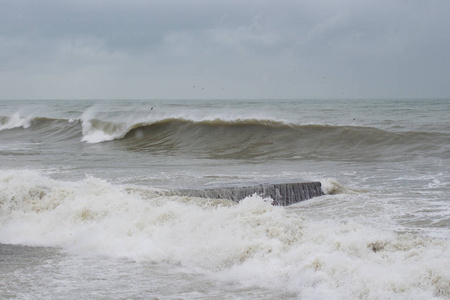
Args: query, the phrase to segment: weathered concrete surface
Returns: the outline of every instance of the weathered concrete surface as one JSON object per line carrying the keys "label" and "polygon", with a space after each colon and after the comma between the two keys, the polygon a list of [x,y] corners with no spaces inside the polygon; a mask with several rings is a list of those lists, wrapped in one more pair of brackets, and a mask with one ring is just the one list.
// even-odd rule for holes
{"label": "weathered concrete surface", "polygon": [[273,199],[273,205],[284,206],[292,204],[318,196],[325,195],[322,191],[320,182],[306,182],[302,183],[271,184],[263,185],[240,187],[217,188],[198,190],[193,190],[189,189],[176,191],[176,194],[193,197],[200,197],[216,199],[227,199],[235,201],[239,201],[248,196],[255,194],[265,197],[269,197]]}

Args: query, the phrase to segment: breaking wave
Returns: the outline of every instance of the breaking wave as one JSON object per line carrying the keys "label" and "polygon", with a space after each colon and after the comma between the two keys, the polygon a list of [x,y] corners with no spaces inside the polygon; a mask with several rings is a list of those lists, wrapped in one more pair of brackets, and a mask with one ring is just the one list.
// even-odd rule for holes
{"label": "breaking wave", "polygon": [[18,112],[8,117],[5,116],[0,118],[0,131],[3,130],[7,129],[20,128],[20,127],[24,128],[28,128],[30,125],[30,119],[32,118],[22,116],[19,112]]}
{"label": "breaking wave", "polygon": [[162,197],[143,190],[137,193],[93,177],[73,182],[54,180],[35,172],[25,171],[0,171],[0,243],[61,248],[69,253],[92,256],[97,255],[156,263],[179,265],[194,272],[206,272],[217,279],[233,282],[244,282],[250,286],[266,286],[307,297],[318,292],[325,298],[344,299],[360,298],[381,299],[443,299],[450,296],[450,273],[444,261],[449,260],[449,240],[429,239],[414,235],[397,233],[358,222],[343,222],[338,219],[319,220],[293,213],[287,208],[272,206],[269,201],[258,196],[249,197],[238,203],[211,201],[181,197]]}
{"label": "breaking wave", "polygon": [[148,151],[154,154],[179,152],[216,158],[269,158],[275,156],[281,158],[306,158],[313,159],[332,155],[337,159],[363,160],[377,159],[389,156],[400,159],[409,159],[408,155],[434,156],[444,158],[450,158],[450,137],[447,133],[433,132],[392,132],[376,128],[346,125],[340,126],[325,124],[296,124],[273,120],[257,119],[245,119],[225,120],[221,119],[203,120],[193,120],[181,118],[166,118],[152,121],[120,122],[107,121],[96,118],[83,117],[79,120],[36,118],[28,119],[17,115],[7,118],[1,117],[0,129],[28,128],[35,138],[48,140],[75,139],[74,142],[98,143],[108,142],[128,150],[143,152]]}
{"label": "breaking wave", "polygon": [[360,156],[374,158],[389,155],[404,157],[406,152],[410,154],[420,152],[425,156],[432,155],[447,157],[450,138],[447,134],[441,133],[413,132],[390,132],[371,127],[343,126],[336,126],[324,124],[295,124],[269,120],[248,119],[226,120],[218,119],[197,121],[178,118],[169,118],[150,123],[142,122],[132,124],[108,122],[95,119],[83,123],[83,141],[94,143],[114,140],[118,144],[135,151],[149,151],[156,153],[171,151],[177,151],[207,154],[216,158],[252,158],[277,156],[286,158],[301,157],[313,158],[325,155],[347,156],[351,159],[356,159]]}

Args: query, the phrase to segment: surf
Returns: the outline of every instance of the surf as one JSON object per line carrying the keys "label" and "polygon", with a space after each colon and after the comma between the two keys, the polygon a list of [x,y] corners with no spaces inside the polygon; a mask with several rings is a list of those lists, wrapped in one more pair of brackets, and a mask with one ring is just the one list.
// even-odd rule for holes
{"label": "surf", "polygon": [[139,193],[91,176],[78,181],[61,181],[30,171],[2,171],[0,175],[0,242],[4,244],[53,247],[74,256],[105,257],[179,266],[191,273],[206,274],[219,281],[286,291],[302,297],[317,295],[340,299],[354,298],[362,294],[369,298],[387,298],[399,299],[412,296],[412,290],[417,298],[440,299],[449,297],[450,272],[442,261],[449,258],[450,244],[448,240],[434,239],[396,232],[385,226],[372,226],[356,220],[339,221],[339,218],[315,219],[283,207],[272,206],[269,200],[255,195],[247,197],[238,203],[222,200],[214,201],[192,197],[160,196],[153,191],[142,188]]}
{"label": "surf", "polygon": [[20,128],[20,127],[25,129],[26,128],[30,127],[30,117],[26,117],[20,114],[20,112],[17,112],[10,116],[4,116],[0,117],[0,131],[3,130],[7,129]]}
{"label": "surf", "polygon": [[16,140],[27,139],[39,140],[49,142],[70,141],[75,144],[80,142],[89,144],[108,143],[113,147],[139,152],[164,153],[177,153],[203,156],[219,159],[270,159],[274,158],[289,159],[299,158],[312,160],[319,159],[366,161],[375,161],[389,156],[398,161],[408,159],[417,155],[449,159],[448,148],[450,141],[449,133],[437,132],[405,131],[395,132],[367,126],[293,123],[280,120],[249,118],[222,119],[214,117],[210,119],[205,118],[191,119],[171,116],[160,118],[155,116],[139,118],[131,117],[127,120],[98,118],[98,114],[87,111],[78,119],[56,119],[44,117],[25,117],[17,113],[1,119],[0,135]]}

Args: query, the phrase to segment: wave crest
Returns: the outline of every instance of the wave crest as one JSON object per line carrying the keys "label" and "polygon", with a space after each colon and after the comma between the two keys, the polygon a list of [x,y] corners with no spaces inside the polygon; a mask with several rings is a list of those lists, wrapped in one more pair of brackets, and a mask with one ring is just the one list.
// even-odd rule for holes
{"label": "wave crest", "polygon": [[96,143],[114,140],[115,139],[123,138],[126,133],[130,130],[126,123],[119,123],[104,121],[97,119],[93,119],[82,122],[82,141],[89,143]]}
{"label": "wave crest", "polygon": [[270,120],[246,119],[231,120],[231,121],[220,119],[196,121],[180,118],[168,118],[154,121],[133,123],[105,121],[98,119],[90,119],[82,121],[82,132],[83,136],[82,141],[89,143],[97,143],[115,140],[136,135],[142,136],[142,131],[147,131],[148,134],[151,130],[155,132],[158,130],[153,130],[155,127],[157,129],[163,127],[172,127],[176,126],[181,128],[184,127],[195,130],[195,127],[220,128],[257,127],[289,128],[291,125],[281,122]]}
{"label": "wave crest", "polygon": [[0,129],[21,127],[26,128],[30,127],[33,138],[50,139],[49,141],[70,140],[74,143],[81,141],[88,143],[108,142],[127,150],[157,154],[185,154],[216,159],[226,158],[233,159],[269,159],[273,158],[284,159],[324,159],[358,161],[358,160],[371,161],[389,156],[399,160],[407,160],[420,155],[449,158],[448,146],[450,139],[449,134],[437,132],[393,132],[375,128],[349,125],[340,126],[325,124],[298,124],[266,119],[204,119],[196,120],[172,117],[157,119],[148,119],[125,121],[112,121],[101,119],[93,115],[85,114],[76,123],[72,120],[40,118],[28,118],[15,114],[14,116],[1,118]]}
{"label": "wave crest", "polygon": [[12,116],[6,117],[0,117],[0,130],[19,128],[21,127],[25,129],[29,127],[30,127],[31,122],[31,118],[22,116],[18,111],[16,114],[15,112]]}

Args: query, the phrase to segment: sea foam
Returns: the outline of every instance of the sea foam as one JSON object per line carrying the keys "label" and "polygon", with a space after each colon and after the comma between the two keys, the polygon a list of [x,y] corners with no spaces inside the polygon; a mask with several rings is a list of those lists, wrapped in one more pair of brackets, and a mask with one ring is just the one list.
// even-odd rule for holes
{"label": "sea foam", "polygon": [[399,233],[386,229],[375,228],[353,221],[319,220],[301,216],[297,210],[271,206],[270,200],[254,195],[238,203],[183,197],[162,197],[144,188],[137,192],[132,188],[114,185],[98,178],[90,177],[74,182],[55,180],[34,171],[1,171],[0,176],[0,243],[55,247],[74,255],[104,256],[179,265],[194,272],[203,273],[218,280],[238,283],[245,287],[258,286],[286,291],[308,299],[322,298],[333,299],[365,298],[376,299],[444,299],[450,297],[450,271],[447,266],[450,259],[450,244],[448,240],[424,238],[416,235]]}
{"label": "sea foam", "polygon": [[21,127],[26,128],[30,127],[31,118],[29,117],[25,117],[20,114],[20,112],[17,112],[12,115],[8,117],[4,117],[0,118],[0,130],[17,128]]}

